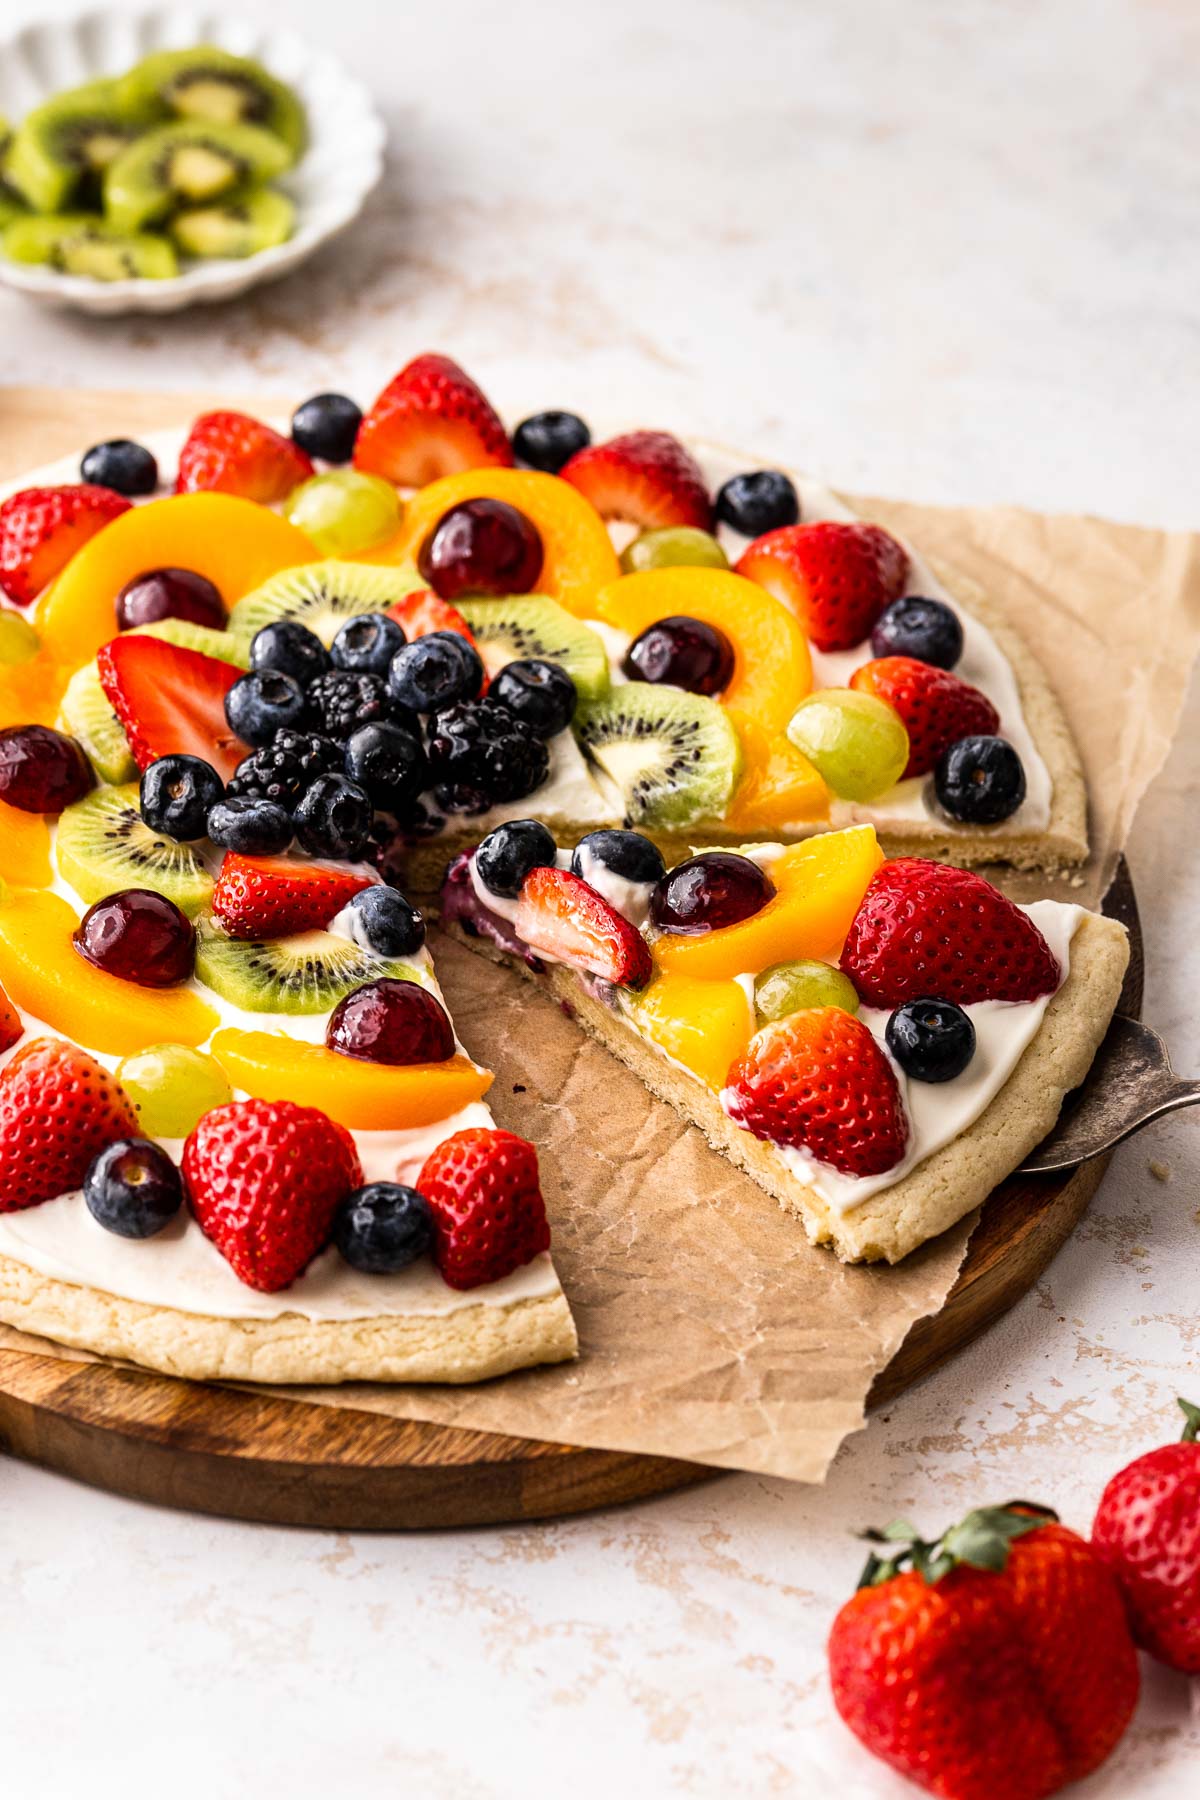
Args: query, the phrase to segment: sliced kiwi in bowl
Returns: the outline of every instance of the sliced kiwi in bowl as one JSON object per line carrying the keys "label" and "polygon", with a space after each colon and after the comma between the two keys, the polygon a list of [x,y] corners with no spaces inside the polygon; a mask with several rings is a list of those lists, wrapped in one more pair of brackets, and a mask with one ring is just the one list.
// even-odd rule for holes
{"label": "sliced kiwi in bowl", "polygon": [[150,117],[144,103],[122,99],[119,82],[98,81],[62,92],[30,111],[13,134],[5,156],[5,180],[39,213],[61,212],[71,202],[95,203],[104,171],[146,127]]}
{"label": "sliced kiwi in bowl", "polygon": [[348,618],[367,612],[385,611],[406,594],[426,586],[414,567],[359,564],[334,559],[285,569],[236,603],[229,616],[229,633],[247,642],[264,626],[283,618],[294,619],[313,632],[328,647]]}
{"label": "sliced kiwi in bowl", "polygon": [[154,832],[141,820],[138,783],[97,789],[64,810],[57,825],[56,856],[60,875],[89,904],[128,887],[148,888],[164,894],[191,917],[200,912],[210,901],[214,881],[194,848]]}
{"label": "sliced kiwi in bowl", "polygon": [[457,603],[476,640],[486,663],[493,671],[509,660],[537,658],[560,664],[573,679],[581,702],[596,702],[609,691],[610,677],[607,651],[599,635],[569,613],[553,599],[539,596],[465,599]]}
{"label": "sliced kiwi in bowl", "polygon": [[741,771],[742,753],[739,738],[727,714],[716,701],[669,686],[635,682],[616,687],[605,697],[579,710],[574,727],[582,748],[616,786],[624,800],[626,825],[679,829],[703,819],[722,819],[729,806]]}
{"label": "sliced kiwi in bowl", "polygon": [[273,180],[289,166],[293,157],[281,139],[257,126],[179,121],[154,128],[136,140],[108,165],[103,182],[104,212],[111,225],[125,231],[136,231],[184,205],[207,203],[238,188]]}
{"label": "sliced kiwi in bowl", "polygon": [[243,259],[285,242],[292,234],[296,209],[285,195],[266,187],[242,190],[203,205],[183,208],[169,221],[168,231],[178,251],[194,259]]}
{"label": "sliced kiwi in bowl", "polygon": [[154,105],[179,118],[217,124],[247,124],[266,128],[285,143],[295,159],[304,150],[307,135],[304,109],[296,93],[257,62],[208,44],[189,49],[155,52],[142,59],[119,83],[120,95],[128,106],[143,108]]}
{"label": "sliced kiwi in bowl", "polygon": [[249,1012],[306,1015],[326,1013],[362,984],[384,978],[417,980],[411,964],[386,959],[336,934],[319,929],[270,940],[247,941],[228,936],[208,914],[197,922],[196,972],[199,979],[225,999]]}
{"label": "sliced kiwi in bowl", "polygon": [[168,279],[179,273],[176,252],[168,240],[151,232],[122,231],[104,219],[88,214],[60,214],[19,216],[5,228],[0,245],[6,258],[19,263],[49,266],[59,272],[104,281],[132,279]]}

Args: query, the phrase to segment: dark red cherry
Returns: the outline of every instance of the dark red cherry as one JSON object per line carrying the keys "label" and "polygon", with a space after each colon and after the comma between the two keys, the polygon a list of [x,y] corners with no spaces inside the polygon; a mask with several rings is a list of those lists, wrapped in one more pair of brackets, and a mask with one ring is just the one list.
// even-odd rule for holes
{"label": "dark red cherry", "polygon": [[626,654],[623,665],[624,673],[632,680],[676,686],[689,692],[707,696],[718,694],[728,685],[734,671],[734,651],[727,637],[708,623],[686,616],[670,616],[651,625],[634,640]]}
{"label": "dark red cherry", "polygon": [[442,518],[422,547],[418,559],[421,575],[440,597],[449,601],[465,595],[516,595],[530,592],[542,571],[543,547],[539,533],[527,516],[506,502],[480,497],[451,508]]}
{"label": "dark red cherry", "polygon": [[661,931],[692,936],[734,924],[759,912],[775,894],[775,887],[763,870],[749,858],[730,852],[713,851],[691,858],[667,873],[658,883],[651,897],[650,919]]}
{"label": "dark red cherry", "polygon": [[94,779],[91,766],[80,744],[75,739],[41,724],[11,726],[0,731],[0,800],[23,811],[45,814],[57,814],[92,789]]}
{"label": "dark red cherry", "polygon": [[182,568],[168,567],[144,572],[130,581],[120,590],[116,600],[116,616],[118,628],[124,630],[174,618],[221,630],[225,629],[227,621],[225,608],[219,591],[212,582],[196,572]]}
{"label": "dark red cherry", "polygon": [[188,979],[193,972],[195,941],[193,925],[172,901],[153,890],[129,889],[105,897],[88,909],[74,934],[74,947],[86,959],[105,972],[142,986],[157,988],[173,986]]}
{"label": "dark red cherry", "polygon": [[393,1065],[441,1062],[455,1054],[455,1041],[450,1021],[442,1005],[429,991],[414,982],[383,977],[357,989],[342,1000],[331,1015],[326,1031],[326,1047],[348,1056]]}

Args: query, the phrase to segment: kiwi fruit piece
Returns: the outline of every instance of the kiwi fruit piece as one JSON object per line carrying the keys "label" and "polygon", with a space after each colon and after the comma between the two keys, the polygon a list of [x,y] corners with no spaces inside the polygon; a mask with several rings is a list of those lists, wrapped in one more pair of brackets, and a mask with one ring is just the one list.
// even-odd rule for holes
{"label": "kiwi fruit piece", "polygon": [[289,167],[292,157],[282,140],[257,126],[237,124],[226,125],[181,121],[157,127],[137,139],[109,164],[103,180],[104,212],[111,225],[124,231],[136,231],[185,204],[208,202],[243,185],[271,180]]}
{"label": "kiwi fruit piece", "polygon": [[89,904],[127,887],[144,887],[163,893],[191,917],[201,911],[210,901],[214,881],[194,848],[152,831],[140,817],[138,783],[98,789],[64,810],[59,820],[55,851],[60,875]]}
{"label": "kiwi fruit piece", "polygon": [[284,195],[268,188],[242,190],[206,205],[181,209],[169,222],[168,229],[176,248],[183,254],[196,259],[243,259],[285,242],[291,236],[295,215],[294,205]]}
{"label": "kiwi fruit piece", "polygon": [[249,668],[248,644],[228,630],[220,630],[183,619],[168,618],[145,625],[131,627],[120,636],[146,635],[218,659],[244,670]]}
{"label": "kiwi fruit piece", "polygon": [[558,663],[573,678],[581,703],[599,700],[610,690],[608,654],[600,637],[553,600],[539,596],[467,599],[455,603],[471,628],[485,661],[494,667],[502,660],[536,658]]}
{"label": "kiwi fruit piece", "polygon": [[179,273],[175,249],[166,239],[151,233],[119,231],[103,219],[88,214],[62,214],[55,217],[28,215],[8,225],[0,242],[4,255],[15,262],[48,265],[59,272],[104,281],[114,281],[134,278],[167,279]]}
{"label": "kiwi fruit piece", "polygon": [[249,1012],[306,1015],[326,1013],[359,986],[381,978],[415,979],[411,965],[390,960],[328,931],[315,930],[270,940],[250,941],[229,937],[209,915],[197,922],[196,975],[219,995]]}
{"label": "kiwi fruit piece", "polygon": [[412,567],[360,564],[334,560],[294,566],[274,576],[235,604],[229,616],[229,631],[247,642],[264,626],[282,618],[295,619],[313,632],[328,648],[347,618],[367,612],[384,611],[406,594],[426,585]]}
{"label": "kiwi fruit piece", "polygon": [[5,156],[5,180],[39,213],[59,213],[71,203],[95,204],[99,196],[100,183],[106,169],[144,129],[149,120],[144,106],[122,102],[117,81],[98,81],[60,93],[32,110],[15,130]]}
{"label": "kiwi fruit piece", "polygon": [[238,56],[214,46],[203,45],[187,50],[153,52],[137,64],[118,84],[124,103],[137,108],[157,105],[178,118],[212,124],[248,124],[266,129],[282,140],[295,160],[305,147],[307,133],[304,109],[295,92],[252,59]]}
{"label": "kiwi fruit piece", "polygon": [[579,710],[574,725],[581,747],[618,788],[624,799],[626,825],[683,828],[703,818],[722,819],[731,801],[742,766],[741,744],[727,715],[716,701],[672,687],[635,682],[613,688],[609,695]]}

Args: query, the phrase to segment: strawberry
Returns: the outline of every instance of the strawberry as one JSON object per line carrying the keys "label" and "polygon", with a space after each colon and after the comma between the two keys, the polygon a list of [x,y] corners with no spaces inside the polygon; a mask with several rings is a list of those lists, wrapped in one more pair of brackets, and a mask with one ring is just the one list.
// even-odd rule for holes
{"label": "strawberry", "polygon": [[310,458],[291,440],[256,419],[235,411],[217,411],[198,416],[179,455],[176,488],[177,493],[208,491],[226,493],[268,505],[286,498],[292,489],[315,472]]}
{"label": "strawberry", "polygon": [[965,1005],[981,1001],[1032,1001],[1057,990],[1062,972],[1044,937],[1028,915],[976,873],[918,858],[899,858],[885,864],[871,879],[843,946],[840,965],[867,1006],[892,1008],[909,999],[938,998]]}
{"label": "strawberry", "polygon": [[202,1117],[183,1147],[182,1169],[193,1212],[201,1227],[243,1283],[262,1292],[276,1292],[290,1285],[329,1241],[339,1202],[364,1179],[350,1132],[317,1109],[287,1101],[249,1099],[215,1108]]}
{"label": "strawberry", "polygon": [[866,662],[851,674],[850,688],[873,695],[893,707],[899,715],[910,737],[910,756],[904,772],[905,777],[923,775],[933,771],[945,750],[960,739],[974,734],[993,735],[999,730],[1000,718],[995,706],[981,691],[950,672],[908,656],[890,656]]}
{"label": "strawberry", "polygon": [[420,487],[436,479],[469,469],[488,466],[512,467],[513,455],[504,426],[482,391],[456,363],[444,356],[426,353],[409,362],[384,389],[362,421],[355,444],[354,463],[361,470],[382,476],[399,486]]}
{"label": "strawberry", "polygon": [[708,531],[712,524],[712,508],[707,488],[698,463],[677,439],[667,432],[644,430],[620,435],[598,445],[590,445],[575,453],[560,470],[561,476],[582,492],[603,518],[631,522],[646,530],[670,526],[691,526]]}
{"label": "strawberry", "polygon": [[20,1016],[2,987],[0,987],[0,1055],[18,1042],[24,1031]]}
{"label": "strawberry", "polygon": [[87,1052],[63,1040],[39,1036],[15,1053],[0,1074],[0,1213],[25,1208],[78,1189],[94,1157],[111,1142],[140,1135],[136,1113],[114,1077]]}
{"label": "strawberry", "polygon": [[[421,636],[440,631],[451,632],[462,637],[476,649],[476,641],[467,620],[456,608],[429,589],[416,589],[405,595],[387,609],[387,614],[401,626],[410,642]],[[489,677],[485,670],[480,691],[480,698],[488,691]]]}
{"label": "strawberry", "polygon": [[765,587],[798,616],[814,646],[823,652],[849,649],[868,637],[883,609],[904,593],[909,565],[906,550],[882,528],[860,522],[823,521],[783,527],[767,533],[750,544],[736,564],[736,572]]}
{"label": "strawberry", "polygon": [[587,972],[615,985],[636,988],[644,987],[653,973],[649,949],[641,933],[584,880],[568,871],[550,867],[532,869],[522,883],[514,925],[518,937],[550,959]]}
{"label": "strawberry", "polygon": [[371,884],[371,878],[342,865],[288,857],[259,858],[228,852],[224,857],[212,897],[212,910],[230,936],[240,939],[268,939],[322,928],[361,890]]}
{"label": "strawberry", "polygon": [[447,1284],[457,1289],[469,1289],[500,1280],[550,1247],[550,1232],[539,1182],[537,1155],[531,1144],[507,1131],[474,1127],[454,1133],[436,1147],[423,1165],[416,1187],[430,1204],[434,1227],[433,1259]]}
{"label": "strawberry", "polygon": [[29,606],[59,573],[78,549],[113,519],[129,509],[130,501],[107,488],[88,484],[24,489],[0,504],[0,589],[18,606]]}
{"label": "strawberry", "polygon": [[856,1594],[840,1609],[829,1635],[828,1658],[834,1703],[844,1722],[869,1751],[942,1800],[1041,1800],[1100,1766],[1116,1746],[1134,1713],[1139,1683],[1137,1660],[1115,1579],[1087,1542],[1045,1511],[1017,1503],[976,1510],[934,1544],[921,1543],[903,1523],[867,1536],[885,1548],[870,1556]]}
{"label": "strawberry", "polygon": [[120,719],[139,769],[145,770],[151,762],[167,754],[192,754],[210,763],[226,781],[248,751],[229,728],[225,712],[225,696],[243,672],[228,662],[148,636],[121,635],[100,648],[96,661],[104,692]]}
{"label": "strawberry", "polygon": [[1112,1571],[1122,1591],[1135,1641],[1159,1661],[1188,1674],[1200,1674],[1200,1440],[1200,1408],[1180,1399],[1186,1422],[1181,1441],[1148,1451],[1112,1478],[1103,1492],[1092,1529],[1092,1545]]}
{"label": "strawberry", "polygon": [[862,1177],[883,1174],[902,1159],[909,1131],[893,1069],[870,1031],[860,1019],[834,1006],[799,1010],[755,1033],[744,1055],[730,1067],[722,1102],[728,1115],[758,1138],[800,1149],[845,1174]]}

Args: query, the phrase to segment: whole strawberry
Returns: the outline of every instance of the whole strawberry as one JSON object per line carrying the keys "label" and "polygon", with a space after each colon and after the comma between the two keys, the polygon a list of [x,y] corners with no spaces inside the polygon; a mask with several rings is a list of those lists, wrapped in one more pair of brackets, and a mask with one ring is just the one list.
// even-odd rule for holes
{"label": "whole strawberry", "polygon": [[1001,721],[994,705],[981,691],[952,673],[909,656],[892,656],[871,660],[855,670],[850,679],[850,688],[873,695],[895,708],[908,732],[911,752],[904,777],[925,775],[934,769],[945,750],[966,736],[996,734]]}
{"label": "whole strawberry", "polygon": [[885,864],[872,878],[845,941],[840,964],[867,1006],[890,1009],[910,999],[939,998],[965,1005],[981,1001],[1030,1001],[1057,991],[1062,973],[1044,937],[1028,915],[981,877],[971,872],[920,858],[898,858]]}
{"label": "whole strawberry", "polygon": [[140,1135],[135,1111],[115,1078],[87,1052],[61,1039],[40,1037],[17,1050],[0,1074],[0,1213],[22,1209],[78,1189],[94,1156],[112,1142]]}
{"label": "whole strawberry", "polygon": [[176,492],[216,491],[266,504],[281,501],[297,485],[315,472],[311,460],[294,442],[258,420],[235,411],[225,410],[201,415],[195,421],[179,456]]}
{"label": "whole strawberry", "polygon": [[679,440],[667,432],[643,430],[620,435],[601,444],[588,446],[575,453],[560,470],[561,477],[581,491],[603,518],[630,521],[647,530],[682,525],[708,530],[712,521],[711,502],[700,466]]}
{"label": "whole strawberry", "polygon": [[821,651],[849,650],[869,636],[883,610],[904,593],[910,560],[901,544],[882,528],[860,522],[822,521],[778,528],[753,541],[736,564],[737,572],[767,588],[796,614],[813,644]]}
{"label": "whole strawberry", "polygon": [[1200,1673],[1200,1424],[1200,1407],[1178,1400],[1187,1422],[1181,1440],[1149,1451],[1113,1477],[1104,1490],[1092,1529],[1092,1546],[1112,1570],[1123,1594],[1136,1642],[1162,1663],[1189,1674]]}
{"label": "whole strawberry", "polygon": [[130,502],[110,489],[88,484],[32,488],[15,493],[0,506],[0,589],[18,606],[29,606],[59,573],[78,549],[115,517],[129,510]]}
{"label": "whole strawberry", "polygon": [[434,1226],[433,1259],[447,1284],[457,1289],[469,1289],[502,1279],[550,1247],[550,1232],[540,1188],[536,1150],[525,1140],[500,1129],[473,1128],[454,1133],[435,1148],[422,1168],[416,1185],[430,1205]]}
{"label": "whole strawberry", "polygon": [[902,1523],[868,1535],[887,1547],[869,1558],[858,1591],[836,1616],[827,1647],[834,1704],[845,1723],[871,1752],[942,1800],[1040,1800],[1097,1768],[1110,1755],[1130,1720],[1139,1691],[1137,1660],[1115,1579],[1088,1543],[1045,1511],[1016,1503],[972,1512],[935,1544],[923,1543]]}
{"label": "whole strawberry", "polygon": [[201,1227],[243,1283],[264,1293],[288,1287],[329,1242],[336,1210],[348,1192],[362,1184],[362,1172],[351,1135],[318,1109],[289,1102],[250,1099],[218,1107],[204,1115],[185,1144],[181,1166],[193,1212]]}

